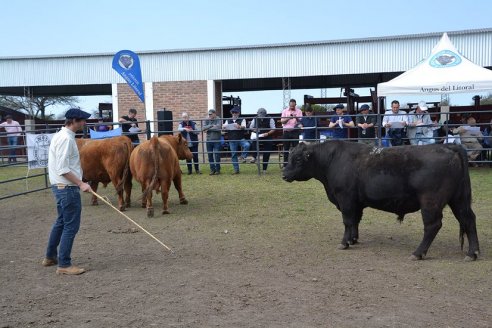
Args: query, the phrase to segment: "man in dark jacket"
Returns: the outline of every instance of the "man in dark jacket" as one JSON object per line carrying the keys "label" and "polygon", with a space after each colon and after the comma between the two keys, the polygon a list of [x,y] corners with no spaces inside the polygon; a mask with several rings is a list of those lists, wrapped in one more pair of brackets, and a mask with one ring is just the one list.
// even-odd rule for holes
{"label": "man in dark jacket", "polygon": [[370,114],[370,108],[368,104],[363,104],[359,110],[360,115],[356,119],[356,125],[358,128],[358,142],[367,144],[375,147],[375,140],[376,136],[375,131],[375,126],[377,122],[376,116],[374,114]]}
{"label": "man in dark jacket", "polygon": [[[202,174],[199,168],[198,147],[199,144],[198,140],[198,136],[199,130],[198,130],[194,121],[190,120],[189,116],[186,112],[182,114],[183,121],[179,123],[178,130],[182,135],[188,142],[188,146],[193,155],[193,160],[196,174]],[[188,170],[188,174],[191,175],[193,171],[192,160],[186,160]]]}

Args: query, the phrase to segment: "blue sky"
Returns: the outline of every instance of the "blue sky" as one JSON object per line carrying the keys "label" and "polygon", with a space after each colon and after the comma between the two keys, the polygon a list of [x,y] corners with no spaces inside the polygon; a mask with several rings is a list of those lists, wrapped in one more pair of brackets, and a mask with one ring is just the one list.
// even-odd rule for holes
{"label": "blue sky", "polygon": [[[378,0],[368,1],[357,0],[347,1],[259,1],[255,0],[245,1],[201,1],[195,0],[165,1],[89,0],[83,1],[25,0],[21,1],[5,1],[2,5],[2,45],[0,49],[0,56],[14,56],[83,53],[114,53],[122,49],[131,49],[135,51],[184,48],[191,48],[324,40],[449,31],[492,27],[492,0],[459,1],[455,0],[441,1],[382,1]],[[282,104],[282,92],[266,92],[259,94],[241,94],[245,106],[253,108],[263,107],[274,108]],[[82,99],[81,105],[89,110],[95,108],[101,97]],[[293,91],[293,96],[301,99],[305,91]],[[461,97],[462,101],[471,102],[471,95]],[[319,96],[320,90],[311,90],[310,94]],[[330,90],[329,95],[338,95],[339,90]],[[451,101],[458,102],[457,98]]]}

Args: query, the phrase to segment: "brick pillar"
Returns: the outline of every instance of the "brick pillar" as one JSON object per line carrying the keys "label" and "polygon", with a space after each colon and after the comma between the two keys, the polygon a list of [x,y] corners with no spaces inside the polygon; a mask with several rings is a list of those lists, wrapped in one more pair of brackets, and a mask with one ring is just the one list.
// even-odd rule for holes
{"label": "brick pillar", "polygon": [[[125,83],[123,83],[117,85],[118,112],[118,118],[113,119],[117,121],[121,116],[127,115],[130,108],[133,108],[137,110],[137,114],[136,118],[139,122],[140,129],[145,130],[145,123],[141,122],[146,120],[145,111],[145,105],[140,100],[140,99],[129,86]],[[147,139],[145,134],[140,134],[139,137],[141,142]]]}

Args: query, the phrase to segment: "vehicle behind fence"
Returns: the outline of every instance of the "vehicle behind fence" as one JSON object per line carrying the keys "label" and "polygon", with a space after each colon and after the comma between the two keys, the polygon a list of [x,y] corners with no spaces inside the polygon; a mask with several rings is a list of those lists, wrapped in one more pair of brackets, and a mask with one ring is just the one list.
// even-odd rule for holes
{"label": "vehicle behind fence", "polygon": [[[431,124],[424,124],[416,118],[417,114],[408,114],[408,121],[420,123],[414,128],[424,129],[428,133],[416,136],[408,132],[402,136],[403,145],[437,143],[460,143],[468,150],[470,165],[492,167],[492,111],[479,111],[447,112],[429,112]],[[39,124],[32,126],[22,126],[23,132],[16,147],[9,146],[6,132],[0,132],[0,201],[5,199],[46,189],[50,187],[46,168],[28,170],[28,154],[26,142],[26,133],[37,134],[54,133],[62,127],[62,120],[51,123]],[[247,156],[241,156],[241,149],[238,150],[238,165],[254,165],[259,175],[263,170],[263,154],[270,153],[268,164],[282,168],[285,159],[284,144],[293,140],[284,138],[280,115],[267,116],[274,120],[275,127],[267,139],[259,137],[262,133],[257,123],[255,128],[249,128],[255,116],[247,115],[240,117],[247,121],[241,146],[249,145]],[[378,147],[391,146],[387,130],[382,126],[384,114],[367,114],[375,118],[374,138],[364,138],[365,131],[355,123],[362,114],[349,115],[355,126],[347,129],[347,140],[353,142],[363,142]],[[318,123],[309,129],[314,129],[314,138],[306,139],[307,128],[299,128],[294,132],[300,136],[295,142],[322,143],[335,139],[334,130],[340,127],[329,128],[330,121],[337,116],[333,112],[326,115],[313,115]],[[195,122],[197,136],[195,152],[198,156],[198,164],[201,170],[208,171],[207,136],[203,129],[206,119],[190,117]],[[166,120],[167,123],[172,122],[173,130],[159,131],[158,127],[162,121],[146,121],[138,122],[141,130],[138,134],[141,143],[155,135],[182,133],[178,128],[182,120]],[[225,126],[221,133],[219,152],[222,167],[232,167],[230,141],[242,141],[229,139],[230,134]],[[89,129],[95,129],[99,123],[90,122],[77,137],[90,137]],[[105,125],[115,128],[120,124],[105,121]],[[186,161],[181,161],[183,173],[187,171]],[[15,161],[10,160],[15,155]]]}

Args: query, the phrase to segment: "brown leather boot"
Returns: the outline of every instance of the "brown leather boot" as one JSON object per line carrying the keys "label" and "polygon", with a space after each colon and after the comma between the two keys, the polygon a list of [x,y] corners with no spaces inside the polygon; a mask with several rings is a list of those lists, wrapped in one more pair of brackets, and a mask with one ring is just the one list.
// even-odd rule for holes
{"label": "brown leather boot", "polygon": [[68,275],[79,275],[85,272],[85,269],[77,267],[73,265],[72,266],[64,268],[58,267],[56,271],[56,274],[63,275],[63,274]]}
{"label": "brown leather boot", "polygon": [[46,267],[50,266],[54,266],[54,265],[58,264],[57,259],[51,258],[45,258],[44,260],[43,258],[42,265]]}

